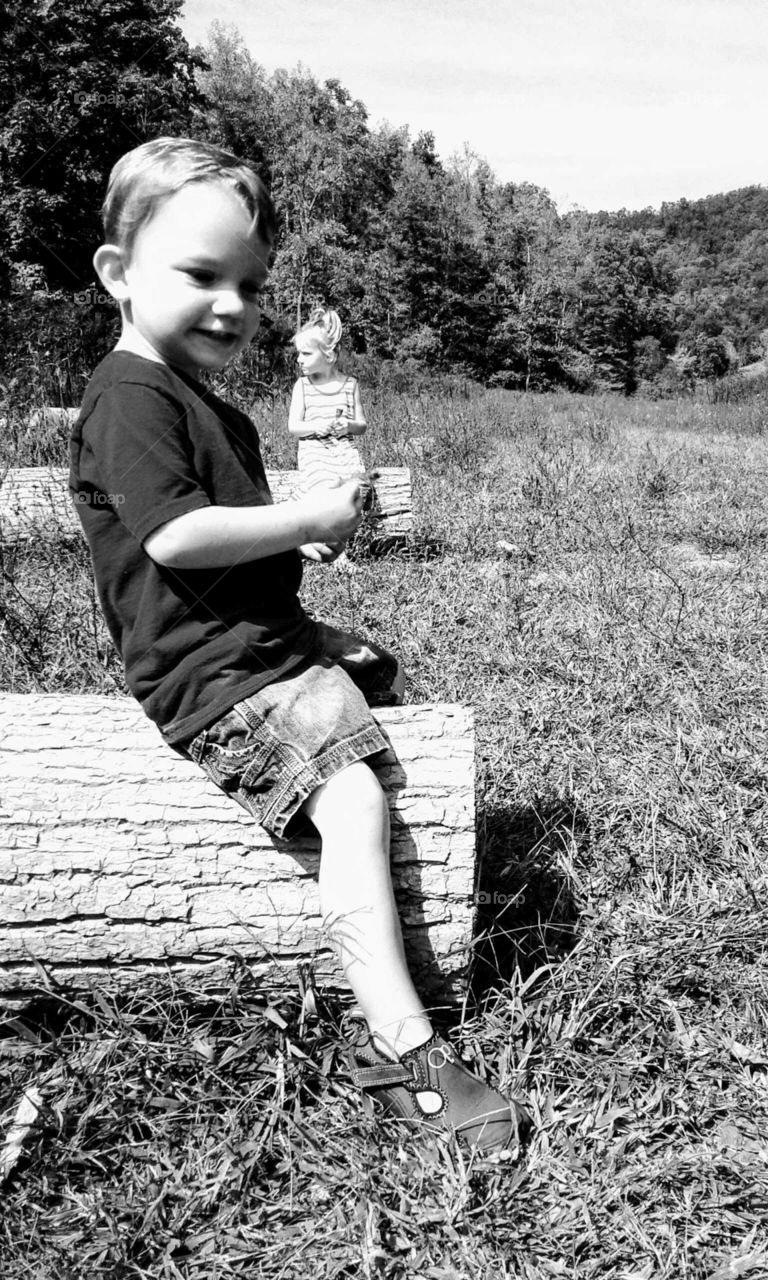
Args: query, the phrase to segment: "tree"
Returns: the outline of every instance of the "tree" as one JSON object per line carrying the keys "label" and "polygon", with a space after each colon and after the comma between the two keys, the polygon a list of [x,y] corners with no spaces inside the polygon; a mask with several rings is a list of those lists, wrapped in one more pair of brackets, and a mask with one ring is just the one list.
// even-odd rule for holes
{"label": "tree", "polygon": [[10,0],[0,8],[0,32],[3,50],[0,62],[0,180],[0,219],[6,263],[36,263],[49,287],[77,288],[92,278],[91,259],[99,234],[98,213],[110,167],[121,154],[148,139],[166,133],[188,133],[193,106],[200,100],[193,73],[203,63],[189,48],[175,22],[183,0]]}
{"label": "tree", "polygon": [[630,394],[637,388],[640,339],[650,335],[658,338],[665,350],[671,350],[674,344],[669,297],[673,284],[661,246],[659,232],[633,231],[627,234],[608,224],[581,217],[570,220],[571,296],[569,301],[571,342],[591,365],[593,385]]}
{"label": "tree", "polygon": [[724,376],[729,370],[731,366],[731,358],[728,348],[728,344],[720,337],[711,337],[701,333],[695,343],[693,372],[696,378],[708,381],[713,381]]}
{"label": "tree", "polygon": [[252,58],[236,28],[213,21],[208,33],[208,42],[204,50],[205,65],[196,78],[205,103],[198,131],[212,142],[247,161],[259,174],[268,186],[272,185],[271,158],[275,151],[274,109],[271,89],[264,69]]}
{"label": "tree", "polygon": [[527,390],[547,387],[563,380],[563,288],[559,266],[558,244],[561,238],[560,223],[555,206],[548,192],[531,184],[521,183],[487,188],[486,199],[487,248],[493,279],[493,289],[498,316],[491,338],[494,380],[505,385],[520,386]]}
{"label": "tree", "polygon": [[355,252],[360,231],[362,203],[361,176],[365,174],[369,137],[364,104],[352,98],[337,80],[328,80],[321,86],[310,73],[300,67],[294,72],[277,71],[270,80],[273,119],[272,194],[280,214],[281,233],[270,285],[277,309],[291,313],[298,326],[306,316],[307,310],[320,299],[339,296],[338,273],[344,269],[344,257]]}
{"label": "tree", "polygon": [[424,134],[403,157],[392,194],[380,217],[382,263],[386,264],[388,291],[379,301],[386,308],[389,339],[388,356],[413,358],[417,350],[422,360],[475,373],[484,369],[488,330],[488,310],[486,300],[489,278],[482,240],[482,225],[477,215],[473,193],[466,187],[465,174],[437,166]]}

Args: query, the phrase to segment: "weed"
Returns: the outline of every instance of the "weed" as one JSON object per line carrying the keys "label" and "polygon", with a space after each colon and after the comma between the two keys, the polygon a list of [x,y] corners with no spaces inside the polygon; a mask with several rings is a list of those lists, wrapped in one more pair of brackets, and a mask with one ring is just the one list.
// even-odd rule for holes
{"label": "weed", "polygon": [[[122,998],[81,997],[7,1021],[0,1045],[0,1106],[7,1131],[26,1088],[39,1087],[45,1107],[5,1188],[0,1273],[21,1277],[219,1280],[289,1277],[568,1277],[583,1280],[698,1280],[719,1275],[762,1275],[768,1266],[768,980],[766,976],[768,793],[765,665],[768,453],[756,402],[722,404],[484,393],[395,392],[382,385],[371,398],[371,463],[397,465],[413,436],[434,441],[412,457],[416,530],[410,552],[373,559],[362,549],[354,576],[308,567],[304,593],[314,613],[363,630],[403,655],[411,700],[469,701],[475,706],[478,744],[478,929],[472,995],[452,1035],[477,1069],[529,1095],[537,1119],[533,1139],[519,1167],[484,1170],[453,1147],[432,1149],[364,1118],[344,1076],[339,1007],[310,1016],[297,995],[271,1007],[243,972],[217,993],[166,985]],[[6,607],[2,677],[5,688],[116,689],[119,676],[98,625],[83,550],[41,543],[5,555]],[[282,401],[259,409],[269,465],[292,465]]]}

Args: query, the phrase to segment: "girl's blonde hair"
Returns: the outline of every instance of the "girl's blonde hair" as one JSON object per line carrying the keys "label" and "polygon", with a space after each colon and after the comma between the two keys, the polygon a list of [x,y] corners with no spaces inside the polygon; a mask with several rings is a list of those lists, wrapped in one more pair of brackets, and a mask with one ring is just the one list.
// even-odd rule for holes
{"label": "girl's blonde hair", "polygon": [[297,347],[301,340],[311,334],[325,357],[330,361],[335,360],[344,329],[336,311],[318,305],[311,313],[307,321],[294,335],[292,341]]}

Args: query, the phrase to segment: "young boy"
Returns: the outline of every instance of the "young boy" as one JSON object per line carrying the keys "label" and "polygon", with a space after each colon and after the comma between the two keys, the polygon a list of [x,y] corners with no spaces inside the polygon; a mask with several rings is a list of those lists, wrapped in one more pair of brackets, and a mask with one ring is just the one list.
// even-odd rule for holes
{"label": "young boy", "polygon": [[99,278],[121,307],[122,336],[92,376],[72,438],[70,485],[91,551],[99,597],[111,635],[123,659],[128,685],[170,746],[193,759],[271,833],[284,836],[300,813],[309,817],[321,836],[320,908],[371,1034],[353,1049],[353,1080],[379,1097],[389,1112],[430,1133],[454,1131],[481,1152],[500,1152],[514,1146],[519,1111],[462,1066],[448,1043],[435,1034],[407,970],[390,877],[388,806],[368,760],[386,746],[368,706],[401,700],[403,680],[398,662],[385,650],[309,618],[298,601],[302,557],[330,561],[361,521],[361,497],[356,481],[273,506],[252,422],[209,391],[199,377],[220,369],[255,337],[275,226],[272,202],[256,175],[231,155],[194,140],[161,138],[140,146],[120,159],[110,177],[103,213],[106,240],[93,259]]}

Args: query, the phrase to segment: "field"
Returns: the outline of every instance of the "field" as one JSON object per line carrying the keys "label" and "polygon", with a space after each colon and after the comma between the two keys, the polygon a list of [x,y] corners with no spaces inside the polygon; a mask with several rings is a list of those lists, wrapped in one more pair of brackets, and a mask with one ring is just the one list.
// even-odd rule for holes
{"label": "field", "polygon": [[[372,392],[367,401],[372,462],[413,466],[416,530],[408,551],[376,560],[359,552],[355,576],[310,567],[304,597],[315,612],[384,640],[406,660],[410,700],[468,701],[477,709],[479,782],[477,947],[467,1008],[446,1029],[479,1070],[529,1099],[536,1126],[518,1165],[484,1166],[453,1146],[427,1147],[367,1118],[345,1077],[337,1027],[344,1009],[338,1001],[265,1003],[244,966],[233,970],[229,990],[205,993],[168,984],[121,999],[77,1000],[51,993],[0,1030],[0,1134],[6,1130],[25,1087],[39,1088],[45,1108],[4,1188],[0,1274],[19,1280],[294,1280],[314,1278],[709,1280],[768,1276],[768,765],[766,638],[768,634],[768,411],[764,398],[735,404],[515,395],[454,386],[439,393]],[[122,679],[94,603],[85,551],[75,542],[1,550],[0,684],[4,689],[123,692]],[[64,462],[64,441],[36,439],[13,421],[6,430],[6,463]],[[255,406],[269,466],[291,466],[283,402]]]}

